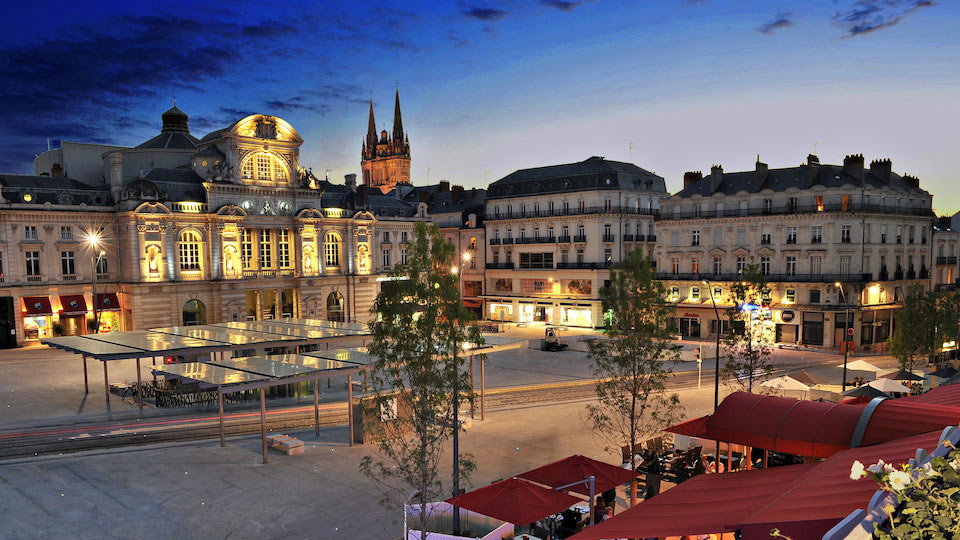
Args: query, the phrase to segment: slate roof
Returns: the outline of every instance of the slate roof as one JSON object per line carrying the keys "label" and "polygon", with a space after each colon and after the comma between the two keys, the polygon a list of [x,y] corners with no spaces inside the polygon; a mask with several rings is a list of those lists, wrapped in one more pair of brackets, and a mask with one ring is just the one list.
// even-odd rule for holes
{"label": "slate roof", "polygon": [[165,168],[152,168],[145,173],[144,177],[154,183],[165,196],[164,200],[175,202],[185,201],[206,202],[206,191],[202,185],[204,180],[194,172],[192,168],[173,169]]}
{"label": "slate roof", "polygon": [[555,193],[605,189],[639,189],[666,193],[665,182],[663,178],[634,164],[610,160],[595,156],[581,162],[531,168],[518,170],[491,184],[487,190],[487,198],[503,198],[529,195],[539,193]]}
{"label": "slate roof", "polygon": [[[716,191],[728,195],[733,195],[741,191],[756,192],[766,189],[770,189],[776,192],[785,191],[790,188],[808,189],[807,174],[811,166],[807,163],[796,167],[769,169],[763,182],[759,188],[754,186],[757,171],[723,172],[722,180]],[[889,184],[870,172],[869,168],[864,168],[862,182],[844,171],[841,165],[820,164],[815,171],[816,175],[812,184],[827,188],[840,187],[845,184],[849,184],[879,189],[885,187],[892,190],[920,194],[929,193],[902,176],[891,171]],[[715,193],[710,190],[710,176],[706,175],[702,179],[673,195],[682,198],[697,195],[708,197]]]}
{"label": "slate roof", "polygon": [[345,185],[336,184],[323,180],[318,182],[318,189],[322,190],[321,207],[326,208],[339,208],[347,210],[368,210],[376,216],[401,217],[410,217],[415,215],[416,207],[408,202],[398,199],[393,196],[380,194],[379,190],[372,190],[368,192],[367,201],[363,202],[359,191],[355,192],[350,191]]}
{"label": "slate roof", "polygon": [[7,202],[22,202],[22,194],[29,193],[33,196],[32,204],[42,204],[47,202],[60,205],[78,205],[82,203],[92,206],[113,205],[109,186],[92,186],[67,177],[0,174],[0,192]]}

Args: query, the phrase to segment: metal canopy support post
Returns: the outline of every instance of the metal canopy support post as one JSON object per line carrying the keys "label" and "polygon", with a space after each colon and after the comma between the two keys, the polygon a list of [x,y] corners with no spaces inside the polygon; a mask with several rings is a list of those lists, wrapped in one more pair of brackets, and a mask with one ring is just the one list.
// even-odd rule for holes
{"label": "metal canopy support post", "polygon": [[141,360],[139,357],[136,359],[137,381],[137,392],[139,411],[141,418],[143,414],[143,393],[141,371]]}
{"label": "metal canopy support post", "polygon": [[88,378],[87,365],[87,359],[86,355],[82,355],[83,369],[84,380],[85,394],[89,394]]}
{"label": "metal canopy support post", "polygon": [[263,459],[264,464],[268,464],[268,453],[266,429],[265,408],[265,390],[262,386],[260,389],[260,402],[261,424],[262,445]]}
{"label": "metal canopy support post", "polygon": [[318,438],[319,436],[319,378],[314,379],[314,395],[315,417],[315,433]]}
{"label": "metal canopy support post", "polygon": [[482,422],[485,418],[485,356],[481,354],[480,359],[480,418]]}
{"label": "metal canopy support post", "polygon": [[106,402],[110,402],[109,393],[108,369],[106,360],[102,360],[104,373],[104,378],[105,398]]}
{"label": "metal canopy support post", "polygon": [[217,390],[218,392],[218,399],[219,421],[219,430],[221,447],[225,447],[224,415],[224,398],[222,390],[222,386],[218,386]]}
{"label": "metal canopy support post", "polygon": [[474,374],[474,357],[472,354],[469,358],[470,387],[471,392],[470,409],[470,416],[472,420],[475,416],[475,401],[474,397],[475,393]]}
{"label": "metal canopy support post", "polygon": [[349,446],[354,446],[354,432],[353,409],[353,397],[352,378],[352,374],[347,374],[347,403],[349,442]]}

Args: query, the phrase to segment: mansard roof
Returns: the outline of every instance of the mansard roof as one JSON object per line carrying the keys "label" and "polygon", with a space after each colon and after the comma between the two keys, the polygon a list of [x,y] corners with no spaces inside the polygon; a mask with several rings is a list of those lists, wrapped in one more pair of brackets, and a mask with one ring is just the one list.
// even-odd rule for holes
{"label": "mansard roof", "polygon": [[636,189],[666,193],[665,183],[663,178],[634,164],[610,160],[595,156],[580,162],[532,168],[518,170],[491,184],[487,191],[487,198],[502,198],[529,195],[540,193],[556,193],[582,191],[601,189]]}
{"label": "mansard roof", "polygon": [[84,204],[92,206],[103,206],[113,204],[108,185],[92,186],[67,177],[6,174],[0,174],[0,192],[7,202],[22,202],[24,194],[29,193],[32,197],[31,204],[42,204],[47,202],[60,205],[77,205]]}

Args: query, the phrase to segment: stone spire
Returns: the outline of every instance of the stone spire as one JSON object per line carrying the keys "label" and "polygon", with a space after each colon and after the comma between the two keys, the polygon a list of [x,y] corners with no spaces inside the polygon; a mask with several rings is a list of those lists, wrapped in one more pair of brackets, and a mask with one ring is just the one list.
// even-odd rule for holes
{"label": "stone spire", "polygon": [[393,131],[393,140],[402,143],[404,140],[404,135],[402,123],[401,111],[399,97],[399,90],[398,87],[396,91],[395,102],[394,124]]}
{"label": "stone spire", "polygon": [[375,149],[378,141],[377,131],[375,124],[373,107],[372,102],[372,95],[370,101],[368,127],[368,131],[366,137],[366,145],[368,149]]}

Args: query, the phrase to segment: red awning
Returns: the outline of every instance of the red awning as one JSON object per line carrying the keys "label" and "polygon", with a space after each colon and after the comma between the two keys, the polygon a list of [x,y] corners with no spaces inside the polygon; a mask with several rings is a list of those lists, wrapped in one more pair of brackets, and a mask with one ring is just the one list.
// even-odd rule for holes
{"label": "red awning", "polygon": [[660,537],[732,532],[757,509],[816,468],[819,464],[803,464],[725,474],[699,475],[592,527],[587,528],[571,538],[578,540]]}
{"label": "red awning", "polygon": [[736,392],[726,397],[716,411],[702,423],[691,421],[672,427],[668,431],[714,440],[798,455],[823,458],[850,447],[851,439],[865,405],[845,405]]}
{"label": "red awning", "polygon": [[941,429],[948,426],[956,426],[960,421],[960,407],[956,407],[919,402],[905,402],[898,399],[882,401],[871,414],[859,446],[866,446]]}
{"label": "red awning", "polygon": [[117,293],[106,293],[104,294],[96,294],[95,307],[98,311],[120,311],[120,303],[116,294]]}
{"label": "red awning", "polygon": [[869,465],[880,459],[895,465],[907,463],[920,447],[932,451],[939,442],[940,430],[876,445],[842,451],[822,462],[723,474],[699,475],[572,537],[577,540],[658,537],[730,532],[741,529],[744,540],[769,539],[769,531],[775,527],[789,538],[818,538],[857,508],[865,508],[878,487],[871,479],[851,480],[849,476],[852,463],[856,460]]}
{"label": "red awning", "polygon": [[540,486],[528,481],[512,477],[447,500],[450,504],[519,526],[525,526],[540,519],[564,510],[582,500],[569,494]]}
{"label": "red awning", "polygon": [[909,396],[897,399],[898,402],[909,402],[914,401],[924,403],[954,406],[960,406],[960,384],[948,384],[950,385],[939,386],[932,389],[925,393],[917,395]]}
{"label": "red awning", "polygon": [[84,315],[87,313],[87,309],[84,296],[82,295],[60,295],[61,311],[62,315]]}
{"label": "red awning", "polygon": [[22,297],[25,316],[41,316],[52,315],[53,313],[50,300],[48,296],[36,296],[32,297]]}
{"label": "red awning", "polygon": [[[555,488],[583,480],[594,475],[594,489],[597,494],[624,484],[636,478],[637,473],[617,466],[605,463],[580,455],[574,455],[516,476]],[[564,489],[585,495],[589,495],[589,483],[584,483]]]}

